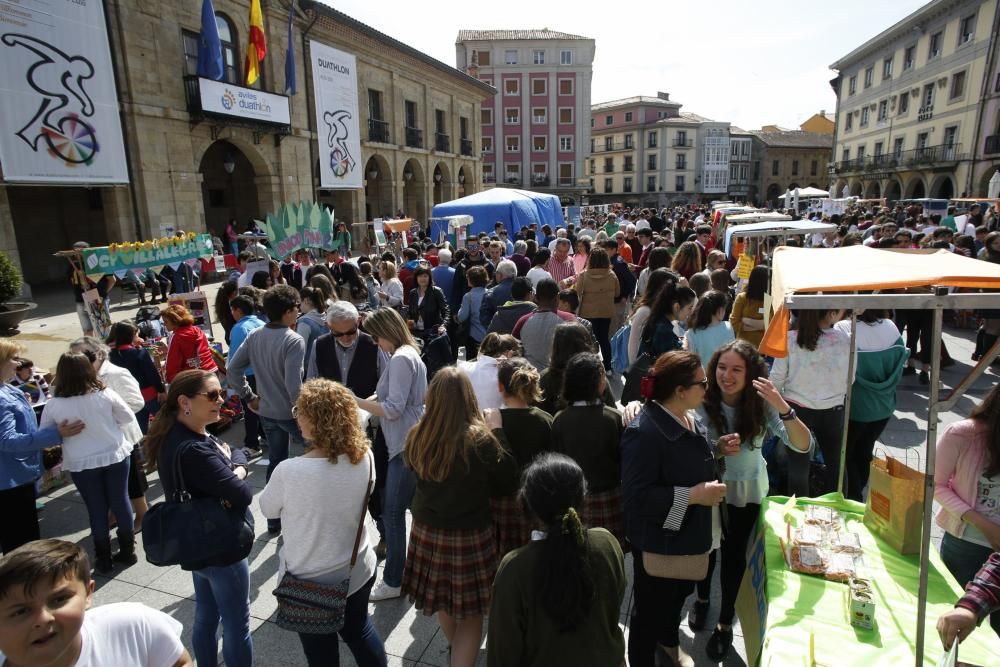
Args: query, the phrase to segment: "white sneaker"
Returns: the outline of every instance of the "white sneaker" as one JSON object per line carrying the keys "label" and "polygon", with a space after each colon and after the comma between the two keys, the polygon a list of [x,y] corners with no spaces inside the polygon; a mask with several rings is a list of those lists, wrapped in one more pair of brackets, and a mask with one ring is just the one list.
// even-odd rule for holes
{"label": "white sneaker", "polygon": [[372,589],[369,596],[369,601],[374,602],[397,598],[401,596],[401,587],[394,587],[385,584],[384,580],[379,579],[376,584]]}

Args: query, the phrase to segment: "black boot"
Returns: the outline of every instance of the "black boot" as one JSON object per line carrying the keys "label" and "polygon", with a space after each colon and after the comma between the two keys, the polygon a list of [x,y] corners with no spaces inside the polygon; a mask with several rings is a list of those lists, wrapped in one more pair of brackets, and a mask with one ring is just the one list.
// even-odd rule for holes
{"label": "black boot", "polygon": [[95,569],[98,573],[105,574],[112,572],[113,566],[110,541],[101,544],[95,543]]}
{"label": "black boot", "polygon": [[980,327],[977,332],[975,348],[971,358],[974,361],[978,361],[981,357],[984,351],[984,342],[985,330]]}
{"label": "black boot", "polygon": [[114,561],[126,565],[133,565],[137,563],[138,559],[135,550],[135,536],[131,531],[127,532],[118,530],[119,551],[113,558]]}

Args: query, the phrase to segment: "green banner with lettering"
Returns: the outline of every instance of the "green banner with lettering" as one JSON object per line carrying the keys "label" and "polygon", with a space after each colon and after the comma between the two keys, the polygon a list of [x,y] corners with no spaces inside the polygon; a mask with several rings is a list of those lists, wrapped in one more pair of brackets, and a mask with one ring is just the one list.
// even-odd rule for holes
{"label": "green banner with lettering", "polygon": [[177,236],[138,242],[115,243],[102,247],[85,248],[81,250],[83,269],[89,278],[95,279],[108,274],[113,274],[121,278],[129,271],[140,272],[150,268],[159,269],[168,265],[176,267],[179,263],[211,256],[215,253],[210,235],[190,232],[182,236]]}
{"label": "green banner with lettering", "polygon": [[275,213],[267,215],[267,219],[264,225],[270,245],[276,256],[283,258],[288,257],[298,250],[305,248],[321,248],[325,250],[333,250],[340,246],[340,242],[334,240],[334,221],[332,212],[325,207],[314,202],[287,203]]}

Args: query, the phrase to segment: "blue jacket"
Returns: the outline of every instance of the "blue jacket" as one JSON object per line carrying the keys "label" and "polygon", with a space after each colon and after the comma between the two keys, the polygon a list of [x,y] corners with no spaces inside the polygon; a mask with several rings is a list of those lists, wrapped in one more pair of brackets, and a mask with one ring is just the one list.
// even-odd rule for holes
{"label": "blue jacket", "polygon": [[8,490],[28,483],[32,483],[41,476],[40,449],[60,444],[61,438],[56,426],[38,429],[36,415],[20,390],[4,382],[0,387],[0,490]]}
{"label": "blue jacket", "polygon": [[481,306],[479,314],[480,321],[484,327],[488,327],[490,324],[494,315],[499,307],[511,300],[511,291],[513,283],[513,277],[500,282],[486,293]]}
{"label": "blue jacket", "polygon": [[[242,345],[249,333],[265,325],[264,321],[254,315],[247,315],[243,317],[234,325],[230,335],[230,346],[227,359],[227,364],[230,363],[240,346]],[[254,375],[253,367],[248,367],[245,375],[249,377]]]}

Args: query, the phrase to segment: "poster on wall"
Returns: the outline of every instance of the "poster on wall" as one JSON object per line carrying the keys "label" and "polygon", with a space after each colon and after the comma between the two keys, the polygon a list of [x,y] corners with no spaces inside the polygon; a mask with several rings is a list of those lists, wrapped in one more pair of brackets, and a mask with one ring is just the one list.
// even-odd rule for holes
{"label": "poster on wall", "polygon": [[362,172],[357,77],[355,56],[315,41],[310,41],[310,54],[313,79],[319,153],[321,187],[329,189],[362,189]]}
{"label": "poster on wall", "polygon": [[29,183],[104,184],[128,182],[116,89],[102,2],[98,0],[81,0],[54,2],[10,0],[0,0],[0,161],[6,181]]}

